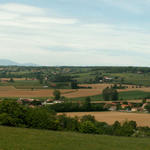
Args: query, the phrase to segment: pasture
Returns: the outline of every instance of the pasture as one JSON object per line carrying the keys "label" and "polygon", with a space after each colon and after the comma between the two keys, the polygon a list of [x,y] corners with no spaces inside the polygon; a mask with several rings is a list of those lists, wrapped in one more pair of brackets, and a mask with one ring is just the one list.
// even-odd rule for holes
{"label": "pasture", "polygon": [[150,146],[149,138],[137,138],[129,137],[131,138],[125,137],[118,137],[110,136],[98,135],[82,134],[71,132],[60,132],[54,131],[40,130],[30,129],[16,128],[6,127],[0,126],[0,149],[3,150],[55,150],[92,150],[90,149],[99,150],[148,150]]}
{"label": "pasture", "polygon": [[94,116],[96,120],[100,121],[101,122],[107,122],[109,124],[113,124],[116,120],[120,122],[122,122],[128,120],[128,121],[132,120],[136,121],[138,126],[149,126],[150,128],[150,114],[138,113],[134,113],[118,112],[77,112],[73,113],[64,113],[68,116],[72,117],[76,116],[80,117],[85,115],[89,115],[89,114]]}

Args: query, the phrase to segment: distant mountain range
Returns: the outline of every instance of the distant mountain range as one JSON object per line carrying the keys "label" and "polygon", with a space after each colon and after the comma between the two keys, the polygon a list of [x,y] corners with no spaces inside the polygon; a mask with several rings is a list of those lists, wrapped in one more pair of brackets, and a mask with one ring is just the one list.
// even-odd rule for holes
{"label": "distant mountain range", "polygon": [[11,60],[5,59],[0,59],[0,66],[38,66],[38,65],[31,63],[19,63]]}

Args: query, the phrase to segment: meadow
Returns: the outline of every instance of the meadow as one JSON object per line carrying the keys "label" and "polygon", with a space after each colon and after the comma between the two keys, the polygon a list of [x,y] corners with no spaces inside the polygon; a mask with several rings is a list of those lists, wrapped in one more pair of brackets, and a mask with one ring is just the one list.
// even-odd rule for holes
{"label": "meadow", "polygon": [[129,137],[131,138],[125,137],[116,137],[112,136],[96,135],[81,134],[73,132],[62,132],[54,131],[40,130],[30,129],[16,128],[6,127],[0,126],[0,149],[3,150],[43,150],[41,149],[47,150],[51,150],[49,149],[56,150],[92,150],[90,149],[99,150],[148,150],[150,146],[149,138],[137,138]]}

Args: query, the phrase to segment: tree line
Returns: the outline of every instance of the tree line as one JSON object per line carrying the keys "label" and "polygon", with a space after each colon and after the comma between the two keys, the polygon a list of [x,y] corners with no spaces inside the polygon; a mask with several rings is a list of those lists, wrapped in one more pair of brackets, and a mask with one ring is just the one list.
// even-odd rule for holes
{"label": "tree line", "polygon": [[59,103],[51,105],[46,106],[47,109],[50,110],[54,110],[56,112],[82,112],[97,111],[108,111],[108,109],[103,106],[106,104],[100,103],[102,104],[97,104],[91,103],[91,99],[88,97],[87,97],[84,102],[78,102],[80,103],[74,102],[76,103],[72,102],[69,102]]}
{"label": "tree line", "polygon": [[94,116],[88,115],[86,115],[80,118],[76,117],[67,117],[67,116],[63,114],[61,115],[57,115],[54,111],[45,109],[46,108],[32,108],[26,107],[17,103],[14,101],[4,101],[0,103],[0,125],[10,126],[15,127],[22,127],[26,128],[45,129],[49,130],[66,131],[71,131],[89,134],[101,134],[105,135],[126,136],[150,136],[150,128],[148,127],[137,127],[137,125],[135,121],[126,121],[122,124],[117,121],[112,125],[110,125],[104,122],[100,122],[95,120]]}

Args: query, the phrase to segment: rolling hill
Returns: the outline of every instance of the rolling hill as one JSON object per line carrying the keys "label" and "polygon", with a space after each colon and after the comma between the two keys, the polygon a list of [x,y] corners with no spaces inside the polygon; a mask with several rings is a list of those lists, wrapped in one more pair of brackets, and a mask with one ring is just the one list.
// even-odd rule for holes
{"label": "rolling hill", "polygon": [[49,149],[56,150],[92,150],[143,150],[148,150],[150,146],[149,138],[138,138],[118,137],[111,136],[82,134],[71,132],[60,132],[54,131],[40,130],[30,129],[16,128],[6,127],[0,126],[0,149],[7,150],[43,150],[41,149],[47,150],[51,150]]}

